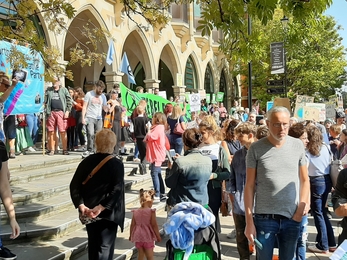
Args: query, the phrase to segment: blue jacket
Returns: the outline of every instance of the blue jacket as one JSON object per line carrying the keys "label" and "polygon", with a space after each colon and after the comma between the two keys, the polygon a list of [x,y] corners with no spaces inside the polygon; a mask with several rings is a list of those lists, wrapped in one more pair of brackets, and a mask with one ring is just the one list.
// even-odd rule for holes
{"label": "blue jacket", "polygon": [[230,187],[231,187],[229,192],[233,194],[234,196],[234,207],[233,212],[236,214],[241,215],[245,215],[244,200],[244,190],[246,178],[246,159],[247,151],[246,147],[243,147],[243,148],[239,150],[234,154],[233,159],[231,164],[230,183]]}
{"label": "blue jacket", "polygon": [[173,206],[181,202],[195,202],[201,205],[207,205],[209,200],[207,186],[209,180],[212,173],[212,162],[210,158],[201,154],[201,153],[198,149],[194,149],[187,152],[185,156],[178,157],[174,162],[172,168],[166,170],[166,175],[165,182],[167,187],[171,188],[168,197],[167,203],[172,206]]}

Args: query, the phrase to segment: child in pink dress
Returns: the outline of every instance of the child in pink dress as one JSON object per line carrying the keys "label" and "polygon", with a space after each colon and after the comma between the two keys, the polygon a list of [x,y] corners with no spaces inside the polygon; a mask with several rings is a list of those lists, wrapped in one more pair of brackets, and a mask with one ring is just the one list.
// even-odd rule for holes
{"label": "child in pink dress", "polygon": [[155,191],[151,190],[147,191],[142,189],[140,191],[140,200],[141,208],[131,211],[133,212],[133,216],[130,228],[130,235],[129,240],[135,243],[135,245],[138,250],[138,260],[143,260],[145,256],[147,260],[154,260],[154,255],[153,251],[154,247],[154,242],[156,241],[160,242],[161,238],[158,227],[156,219],[156,209],[152,209]]}

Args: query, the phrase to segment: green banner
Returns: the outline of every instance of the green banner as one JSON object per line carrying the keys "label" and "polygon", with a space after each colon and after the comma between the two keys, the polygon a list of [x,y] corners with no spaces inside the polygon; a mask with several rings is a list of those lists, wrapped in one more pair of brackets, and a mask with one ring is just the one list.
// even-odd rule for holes
{"label": "green banner", "polygon": [[217,98],[215,99],[219,102],[222,102],[224,97],[224,93],[222,92],[218,92],[217,94]]}
{"label": "green banner", "polygon": [[[160,96],[152,94],[146,93],[141,93],[135,92],[129,89],[122,83],[120,83],[121,94],[122,98],[122,104],[127,110],[127,115],[130,116],[138,104],[141,99],[145,99],[147,103],[146,112],[149,118],[152,118],[153,114],[157,112],[163,112],[166,104],[171,102],[174,106],[176,103],[168,101]],[[188,103],[186,106],[186,113],[185,117],[187,118],[191,118],[190,113],[190,106]],[[183,105],[181,104],[182,109],[183,109]]]}

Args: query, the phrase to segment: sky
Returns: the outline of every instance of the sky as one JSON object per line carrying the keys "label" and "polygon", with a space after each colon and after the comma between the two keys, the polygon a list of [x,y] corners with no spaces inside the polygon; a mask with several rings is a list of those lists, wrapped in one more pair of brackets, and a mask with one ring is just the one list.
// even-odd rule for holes
{"label": "sky", "polygon": [[347,1],[345,0],[333,0],[333,4],[330,7],[326,12],[327,15],[330,15],[334,17],[337,22],[337,24],[342,26],[344,30],[340,30],[339,33],[343,38],[343,44],[346,49],[347,47]]}

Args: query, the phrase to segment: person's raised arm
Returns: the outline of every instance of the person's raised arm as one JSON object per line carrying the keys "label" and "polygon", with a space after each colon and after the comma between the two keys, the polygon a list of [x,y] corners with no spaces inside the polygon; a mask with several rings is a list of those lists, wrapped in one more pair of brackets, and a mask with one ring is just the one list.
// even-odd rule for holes
{"label": "person's raised arm", "polygon": [[0,101],[2,103],[4,103],[7,99],[17,84],[17,82],[18,82],[16,78],[15,77],[12,81],[12,83],[2,95],[1,94]]}

